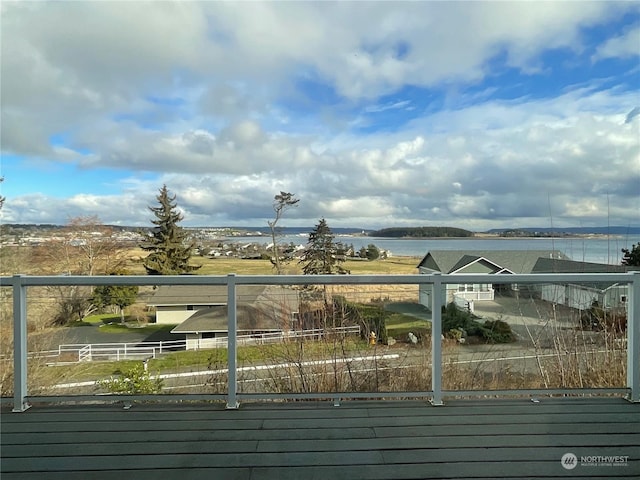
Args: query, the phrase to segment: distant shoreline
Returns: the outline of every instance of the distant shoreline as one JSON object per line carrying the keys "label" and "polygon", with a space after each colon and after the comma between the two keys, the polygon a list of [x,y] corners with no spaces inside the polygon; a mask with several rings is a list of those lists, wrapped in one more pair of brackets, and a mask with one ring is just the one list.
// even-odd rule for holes
{"label": "distant shoreline", "polygon": [[470,237],[413,237],[409,236],[401,237],[382,236],[374,237],[370,237],[358,235],[342,235],[338,234],[339,237],[355,237],[377,239],[402,240],[461,240],[465,241],[482,239],[499,240],[534,240],[538,239],[543,240],[558,239],[556,240],[569,239],[618,239],[627,237],[629,235],[613,234],[609,235],[605,234],[572,234],[557,236],[515,236],[511,237],[492,234],[476,234]]}

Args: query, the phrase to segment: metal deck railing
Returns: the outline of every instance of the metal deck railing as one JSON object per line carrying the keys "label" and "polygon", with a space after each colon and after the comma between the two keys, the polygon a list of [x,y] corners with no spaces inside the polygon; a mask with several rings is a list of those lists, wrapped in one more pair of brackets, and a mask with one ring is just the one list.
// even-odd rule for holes
{"label": "metal deck railing", "polygon": [[[445,284],[470,284],[487,282],[486,274],[446,275],[442,274],[422,275],[328,275],[306,276],[299,275],[265,276],[230,275],[219,276],[26,276],[0,277],[0,287],[12,287],[13,293],[14,376],[13,410],[18,413],[29,408],[29,400],[56,401],[68,401],[71,397],[30,397],[27,388],[27,291],[29,287],[60,286],[134,285],[140,286],[159,285],[225,285],[228,293],[228,365],[227,392],[223,395],[184,395],[186,399],[209,398],[225,399],[227,408],[237,408],[239,400],[309,399],[328,398],[337,403],[342,399],[371,398],[430,398],[432,405],[442,405],[446,395],[527,395],[593,393],[616,393],[625,395],[631,402],[640,402],[640,272],[603,274],[559,274],[491,275],[491,284],[557,284],[604,283],[628,285],[626,342],[627,348],[627,373],[626,386],[619,388],[582,389],[535,389],[472,391],[442,391],[442,325],[441,308],[444,302]],[[305,393],[238,393],[238,379],[237,288],[242,285],[347,285],[354,286],[377,285],[416,285],[420,288],[429,287],[432,314],[431,325],[431,390],[416,392],[339,392]],[[126,400],[162,400],[163,395],[135,395],[117,397]],[[81,400],[103,398],[96,396],[75,396],[70,399]],[[181,395],[170,395],[171,399],[181,399]]]}

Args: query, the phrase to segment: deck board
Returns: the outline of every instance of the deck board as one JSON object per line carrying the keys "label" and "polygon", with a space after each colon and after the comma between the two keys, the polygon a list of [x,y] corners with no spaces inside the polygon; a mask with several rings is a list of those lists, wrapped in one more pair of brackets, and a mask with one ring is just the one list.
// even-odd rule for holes
{"label": "deck board", "polygon": [[[566,478],[570,477],[609,478],[640,478],[640,405],[615,398],[556,398],[533,403],[525,399],[452,400],[443,407],[433,407],[422,401],[352,401],[335,408],[331,402],[245,403],[237,410],[226,410],[219,404],[182,403],[136,404],[127,411],[117,404],[36,406],[18,415],[3,409],[1,420],[1,479],[118,479],[179,479],[204,478],[250,480],[322,479],[485,478]],[[559,460],[568,451],[580,456],[629,456],[626,466],[581,466],[566,471]]]}

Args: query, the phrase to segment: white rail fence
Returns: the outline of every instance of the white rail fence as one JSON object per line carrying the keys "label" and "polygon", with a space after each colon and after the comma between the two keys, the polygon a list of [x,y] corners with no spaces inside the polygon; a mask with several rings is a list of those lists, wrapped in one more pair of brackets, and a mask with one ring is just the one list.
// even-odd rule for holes
{"label": "white rail fence", "polygon": [[[207,398],[225,399],[228,409],[237,408],[239,399],[253,399],[266,400],[331,398],[337,403],[343,398],[430,398],[432,405],[442,405],[444,397],[450,395],[524,395],[602,393],[623,393],[631,401],[640,403],[640,272],[603,274],[555,274],[495,275],[490,279],[495,283],[526,285],[600,283],[627,285],[627,379],[625,388],[593,389],[533,389],[473,391],[442,391],[442,320],[441,309],[446,299],[446,284],[478,284],[486,281],[485,274],[445,275],[390,275],[244,276],[231,274],[226,276],[78,276],[53,277],[16,275],[12,277],[0,277],[0,287],[11,287],[13,292],[14,376],[13,412],[22,412],[29,408],[29,400],[54,401],[94,400],[99,397],[92,395],[82,396],[30,397],[27,388],[27,291],[29,287],[43,286],[152,285],[224,285],[227,289],[228,326],[227,351],[227,392],[223,395],[186,395],[186,399]],[[238,393],[238,379],[237,350],[240,339],[237,334],[237,285],[416,285],[431,292],[429,299],[432,313],[431,326],[431,387],[429,391],[409,392],[333,392],[288,394],[280,393]],[[139,400],[162,400],[163,395],[122,395],[117,398]],[[170,395],[169,399],[176,399],[179,395]],[[89,352],[84,351],[82,355],[88,356]]]}
{"label": "white rail fence", "polygon": [[[131,359],[141,359],[156,358],[163,354],[176,351],[183,351],[190,347],[196,350],[218,348],[228,348],[228,337],[218,337],[216,338],[201,338],[189,341],[185,339],[168,341],[117,343],[80,344],[63,344],[58,347],[57,356],[72,355],[78,362],[102,360],[107,361]],[[330,334],[349,335],[359,335],[361,330],[359,325],[327,329],[313,329],[284,332],[274,332],[237,336],[237,344],[242,346],[271,344],[298,339],[320,339]],[[29,357],[51,357],[56,356],[56,350],[41,352],[29,352]]]}

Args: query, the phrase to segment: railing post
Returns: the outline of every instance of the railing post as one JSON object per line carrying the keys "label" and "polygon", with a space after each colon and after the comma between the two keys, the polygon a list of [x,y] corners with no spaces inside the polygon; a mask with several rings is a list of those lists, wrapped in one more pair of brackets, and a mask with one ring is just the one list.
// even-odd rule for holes
{"label": "railing post", "polygon": [[14,405],[13,412],[23,412],[31,406],[25,400],[27,393],[27,289],[23,282],[23,275],[14,275],[13,280],[13,314],[14,320],[13,324],[14,356]]}
{"label": "railing post", "polygon": [[432,353],[432,386],[433,396],[431,402],[432,405],[437,406],[443,405],[442,396],[442,304],[442,290],[443,286],[442,282],[441,273],[437,272],[433,274],[432,293],[432,323],[431,327]]}
{"label": "railing post", "polygon": [[629,401],[636,403],[640,402],[640,339],[638,338],[640,335],[640,271],[634,271],[632,277],[632,282],[629,284],[627,330],[627,387],[630,388]]}
{"label": "railing post", "polygon": [[227,338],[228,356],[228,393],[226,409],[237,409],[239,405],[236,398],[237,390],[237,326],[236,283],[235,274],[229,274],[227,278],[228,280],[228,299],[227,306],[228,316],[228,334]]}

